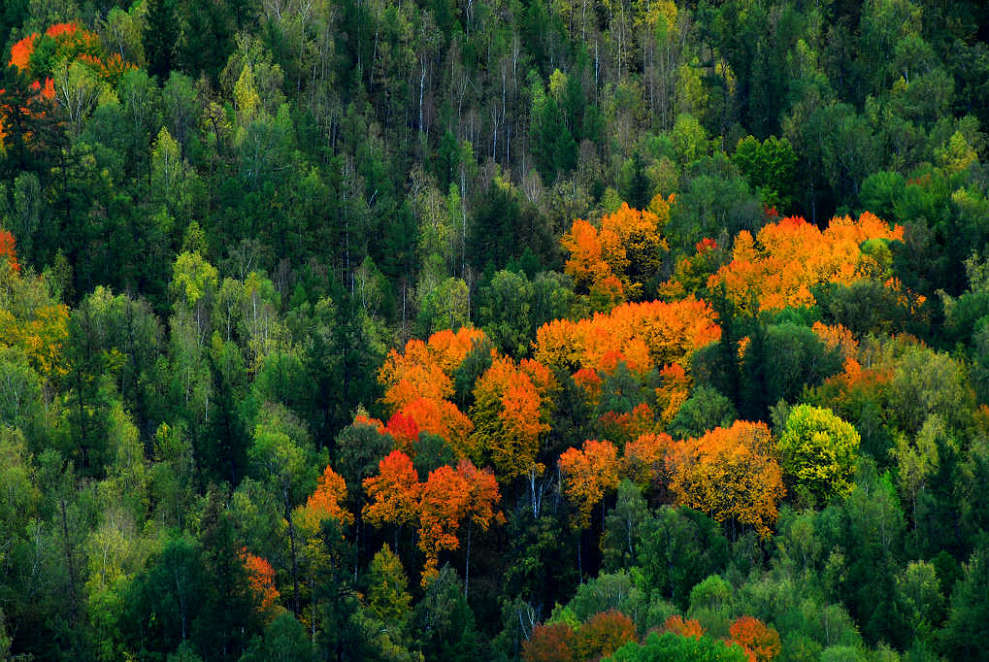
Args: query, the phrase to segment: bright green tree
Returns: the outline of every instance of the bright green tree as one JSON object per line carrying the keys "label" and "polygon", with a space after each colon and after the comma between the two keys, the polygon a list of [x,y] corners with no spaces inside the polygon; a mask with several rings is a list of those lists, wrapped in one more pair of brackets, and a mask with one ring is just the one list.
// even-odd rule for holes
{"label": "bright green tree", "polygon": [[748,658],[740,646],[722,642],[707,636],[697,638],[666,633],[661,636],[653,631],[642,644],[630,642],[617,651],[613,656],[605,659],[609,662],[656,662],[661,660],[665,662],[745,662]]}
{"label": "bright green tree", "polygon": [[803,489],[812,497],[823,502],[835,495],[843,495],[851,489],[851,482],[856,466],[860,436],[852,425],[835,415],[831,410],[807,405],[799,405],[791,411],[777,445],[782,457],[782,467],[799,489]]}

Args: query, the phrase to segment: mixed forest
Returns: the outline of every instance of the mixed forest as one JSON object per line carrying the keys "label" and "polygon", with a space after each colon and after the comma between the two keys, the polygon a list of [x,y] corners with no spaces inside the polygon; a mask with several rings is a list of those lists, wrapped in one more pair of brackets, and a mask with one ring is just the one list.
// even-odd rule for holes
{"label": "mixed forest", "polygon": [[979,0],[3,0],[0,8],[0,661],[499,661],[926,662],[989,659],[989,9]]}

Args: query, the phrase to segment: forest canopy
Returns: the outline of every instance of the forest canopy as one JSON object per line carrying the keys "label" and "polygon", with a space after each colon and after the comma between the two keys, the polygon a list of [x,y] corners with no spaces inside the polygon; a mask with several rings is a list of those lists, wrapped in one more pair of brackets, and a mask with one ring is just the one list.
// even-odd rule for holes
{"label": "forest canopy", "polygon": [[5,0],[0,14],[0,660],[211,661],[322,660],[590,662],[656,660],[930,662],[989,658],[989,18],[979,0],[581,0]]}

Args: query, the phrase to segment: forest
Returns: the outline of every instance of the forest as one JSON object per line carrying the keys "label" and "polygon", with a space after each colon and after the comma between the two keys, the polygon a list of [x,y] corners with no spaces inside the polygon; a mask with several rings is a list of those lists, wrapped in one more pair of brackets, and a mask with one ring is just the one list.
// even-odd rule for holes
{"label": "forest", "polygon": [[258,662],[263,661],[518,662],[946,662],[989,657],[989,4],[969,0],[2,0],[0,25],[0,661]]}

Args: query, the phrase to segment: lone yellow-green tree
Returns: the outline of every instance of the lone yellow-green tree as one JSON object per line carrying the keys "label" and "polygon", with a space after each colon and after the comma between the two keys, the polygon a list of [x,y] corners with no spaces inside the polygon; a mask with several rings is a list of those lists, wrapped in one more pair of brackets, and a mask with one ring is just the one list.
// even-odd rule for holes
{"label": "lone yellow-green tree", "polygon": [[791,411],[777,445],[781,455],[782,468],[796,488],[823,502],[832,496],[846,493],[850,488],[857,461],[857,453],[860,443],[860,435],[853,426],[836,415],[829,409],[800,404]]}

